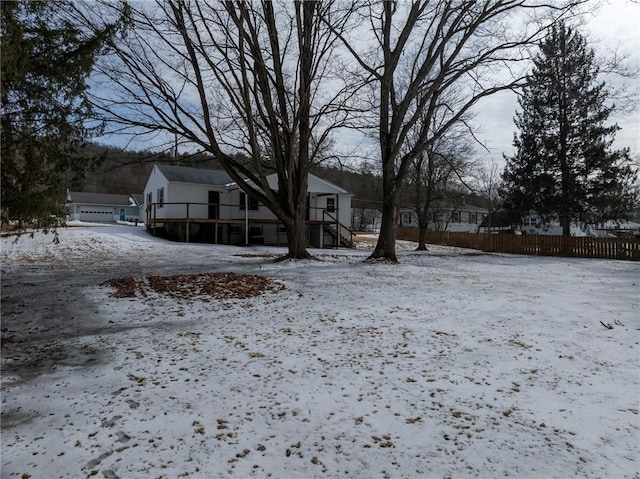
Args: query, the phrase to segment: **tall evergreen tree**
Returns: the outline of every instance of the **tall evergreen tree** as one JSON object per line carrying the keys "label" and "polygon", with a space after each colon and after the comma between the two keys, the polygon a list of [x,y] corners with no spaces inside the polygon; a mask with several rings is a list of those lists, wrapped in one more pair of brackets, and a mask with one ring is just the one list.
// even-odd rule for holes
{"label": "tall evergreen tree", "polygon": [[84,32],[64,16],[69,2],[25,1],[0,2],[1,14],[0,40],[1,102],[1,220],[4,225],[13,220],[20,230],[27,224],[46,230],[65,222],[65,185],[68,175],[79,172],[88,166],[88,161],[75,154],[75,148],[100,126],[88,127],[86,121],[93,114],[86,96],[88,77],[107,37],[113,33],[117,25],[110,25],[102,31]]}
{"label": "tall evergreen tree", "polygon": [[534,211],[546,221],[558,219],[563,227],[563,235],[569,236],[571,222],[584,224],[622,218],[633,206],[635,197],[632,184],[636,173],[632,169],[628,149],[612,150],[611,146],[619,126],[606,124],[612,109],[610,91],[605,83],[598,81],[599,68],[594,53],[580,33],[560,23],[553,28],[541,45],[519,103],[521,111],[516,114],[515,123],[519,130],[514,140],[516,155],[506,158],[503,195],[509,208],[522,214]]}

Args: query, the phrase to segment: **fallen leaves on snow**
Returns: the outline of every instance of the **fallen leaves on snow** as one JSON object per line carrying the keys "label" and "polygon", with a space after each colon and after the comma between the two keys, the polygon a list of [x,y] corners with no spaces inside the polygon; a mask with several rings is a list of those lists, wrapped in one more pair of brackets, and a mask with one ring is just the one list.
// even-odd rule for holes
{"label": "fallen leaves on snow", "polygon": [[211,297],[218,300],[239,299],[246,299],[258,296],[269,292],[273,293],[283,290],[284,286],[273,280],[260,276],[224,272],[187,275],[151,276],[141,279],[130,277],[119,278],[108,280],[104,284],[115,289],[112,297],[123,298],[133,298],[139,296],[146,296],[148,288],[155,293],[181,299],[191,299],[203,297]]}

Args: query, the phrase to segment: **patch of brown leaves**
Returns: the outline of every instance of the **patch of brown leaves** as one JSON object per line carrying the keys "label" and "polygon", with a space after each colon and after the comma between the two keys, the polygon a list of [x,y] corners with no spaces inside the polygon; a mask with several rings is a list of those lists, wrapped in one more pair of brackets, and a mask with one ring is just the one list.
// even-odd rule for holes
{"label": "patch of brown leaves", "polygon": [[146,287],[159,294],[181,299],[192,299],[200,297],[210,297],[218,300],[241,299],[246,299],[272,292],[277,292],[283,290],[284,286],[268,278],[254,275],[248,275],[225,272],[223,273],[210,273],[187,275],[153,276],[147,276],[146,282],[137,280],[131,277],[112,279],[103,283],[116,289],[112,296],[120,298],[128,298],[135,297],[139,294],[146,297]]}
{"label": "patch of brown leaves", "polygon": [[125,277],[121,278],[117,278],[108,280],[102,283],[115,289],[115,292],[110,295],[117,298],[131,298],[136,297],[138,289],[139,289],[137,281],[132,277]]}

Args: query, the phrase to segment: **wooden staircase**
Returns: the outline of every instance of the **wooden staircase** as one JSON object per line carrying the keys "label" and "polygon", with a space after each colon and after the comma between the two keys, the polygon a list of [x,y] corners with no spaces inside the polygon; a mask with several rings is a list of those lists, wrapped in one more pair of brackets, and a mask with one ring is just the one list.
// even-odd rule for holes
{"label": "wooden staircase", "polygon": [[338,247],[344,247],[353,248],[355,245],[352,240],[353,236],[353,232],[346,226],[338,222],[336,218],[325,212],[325,214],[333,221],[329,223],[323,223],[323,232],[327,234],[333,238],[334,244]]}

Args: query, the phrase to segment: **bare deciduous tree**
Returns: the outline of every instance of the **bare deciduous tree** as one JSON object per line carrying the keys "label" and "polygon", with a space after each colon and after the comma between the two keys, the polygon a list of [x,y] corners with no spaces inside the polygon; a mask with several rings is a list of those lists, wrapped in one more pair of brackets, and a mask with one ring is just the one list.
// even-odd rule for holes
{"label": "bare deciduous tree", "polygon": [[[333,131],[345,123],[347,116],[343,107],[353,93],[332,69],[331,57],[336,41],[335,32],[343,32],[351,12],[333,1],[259,2],[215,2],[188,0],[164,0],[151,3],[116,4],[109,2],[78,5],[77,14],[89,28],[96,27],[125,8],[131,28],[113,46],[116,53],[99,66],[107,88],[95,90],[94,103],[110,121],[129,131],[157,132],[172,140],[175,135],[201,151],[213,154],[242,189],[268,207],[283,223],[288,233],[289,258],[306,258],[306,212],[308,173],[312,163],[321,160]],[[270,185],[266,177],[276,173],[278,185]]]}
{"label": "bare deciduous tree", "polygon": [[479,166],[476,173],[474,189],[478,194],[486,198],[488,211],[487,222],[487,233],[493,233],[492,227],[496,225],[492,225],[493,214],[499,201],[499,193],[502,183],[501,172],[497,164],[494,160],[490,161]]}
{"label": "bare deciduous tree", "polygon": [[[383,178],[383,218],[378,242],[371,257],[397,261],[395,247],[399,194],[411,164],[431,144],[440,137],[482,98],[502,90],[517,88],[524,78],[524,71],[520,72],[517,64],[530,58],[528,47],[541,39],[550,25],[569,14],[584,1],[543,2],[535,0],[451,0],[441,1],[415,0],[408,4],[397,2],[366,2],[361,8],[362,25],[348,33],[334,31],[341,39],[366,77],[376,109],[375,128],[379,141]],[[446,105],[442,102],[453,88],[462,93],[461,100],[450,113],[449,119],[435,131],[429,131],[430,118]],[[406,148],[408,135],[420,121],[424,126],[418,141]],[[364,30],[376,45],[361,41]]]}
{"label": "bare deciduous tree", "polygon": [[462,188],[467,189],[464,178],[468,174],[473,162],[471,156],[474,151],[469,132],[464,124],[459,124],[451,128],[445,134],[428,146],[411,164],[408,175],[409,201],[416,215],[419,229],[417,250],[426,250],[426,239],[429,223],[439,221],[438,214],[435,208],[436,204],[452,203],[451,193]]}

